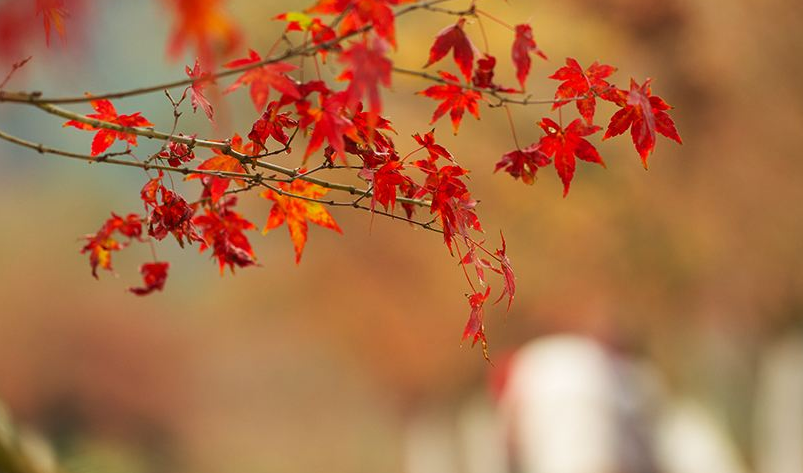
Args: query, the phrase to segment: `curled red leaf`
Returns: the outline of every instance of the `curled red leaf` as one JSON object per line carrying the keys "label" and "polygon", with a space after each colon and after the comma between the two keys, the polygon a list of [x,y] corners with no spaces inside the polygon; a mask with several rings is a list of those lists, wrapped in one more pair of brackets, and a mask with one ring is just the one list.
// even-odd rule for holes
{"label": "curled red leaf", "polygon": [[484,331],[484,304],[490,293],[490,287],[488,287],[484,293],[480,292],[475,292],[468,297],[471,310],[469,318],[463,333],[462,340],[472,339],[472,348],[479,341],[481,342],[484,358],[490,362],[487,340]]}
{"label": "curled red leaf", "polygon": [[290,112],[279,112],[280,108],[280,104],[275,101],[271,101],[268,105],[266,110],[253,125],[248,137],[253,144],[254,148],[259,147],[266,151],[266,141],[270,137],[285,146],[289,145],[290,138],[284,130],[288,128],[292,128],[297,126],[298,122],[290,117]]}
{"label": "curled red leaf", "polygon": [[513,270],[509,259],[506,253],[506,242],[503,234],[500,233],[502,244],[502,248],[495,251],[495,255],[498,259],[500,264],[500,268],[492,268],[496,272],[503,275],[504,282],[503,291],[495,302],[496,303],[502,300],[506,294],[508,298],[507,310],[509,310],[514,298],[516,288],[514,271]]}
{"label": "curled red leaf", "polygon": [[201,230],[204,240],[200,247],[201,252],[211,247],[213,255],[218,261],[221,274],[222,275],[227,264],[234,273],[234,267],[246,267],[256,264],[254,253],[249,241],[243,231],[256,229],[254,225],[232,209],[237,204],[236,196],[229,196],[226,200],[206,209],[204,215],[196,216],[192,221]]}
{"label": "curled red leaf", "polygon": [[141,265],[140,272],[143,278],[144,286],[140,287],[135,287],[129,288],[129,291],[137,295],[141,296],[149,294],[157,290],[162,291],[166,282],[169,263],[165,262],[154,262]]}
{"label": "curled red leaf", "polygon": [[466,21],[465,18],[460,18],[456,23],[445,28],[438,33],[429,53],[429,58],[424,67],[427,67],[437,62],[445,56],[451,50],[453,53],[453,58],[467,82],[471,81],[474,57],[474,47],[470,40],[466,35],[463,29]]}
{"label": "curled red leaf", "polygon": [[520,24],[515,26],[515,39],[512,48],[512,59],[516,69],[516,75],[522,89],[525,90],[525,83],[531,68],[531,60],[530,53],[533,53],[546,60],[547,58],[543,51],[538,47],[534,39],[531,26],[526,24]]}
{"label": "curled red leaf", "polygon": [[540,150],[540,146],[537,142],[528,147],[507,152],[502,157],[500,161],[496,163],[494,172],[504,169],[508,173],[515,179],[521,178],[524,183],[529,184],[533,184],[538,168],[548,166],[552,161]]}
{"label": "curled red leaf", "polygon": [[112,217],[106,221],[98,231],[94,234],[84,236],[87,242],[81,250],[81,254],[89,253],[90,263],[93,277],[98,278],[97,270],[99,268],[112,271],[112,263],[111,256],[113,251],[118,251],[124,248],[128,243],[121,242],[114,238],[114,233],[119,233],[128,238],[129,242],[133,239],[140,239],[142,232],[142,221],[140,216],[135,214],[129,214],[124,218],[112,213]]}
{"label": "curled red leaf", "polygon": [[199,60],[197,58],[194,66],[191,70],[189,66],[185,66],[185,72],[193,81],[189,88],[191,103],[194,112],[200,107],[204,112],[210,122],[214,123],[213,116],[214,111],[212,106],[204,95],[203,90],[207,85],[214,82],[209,71],[202,71]]}

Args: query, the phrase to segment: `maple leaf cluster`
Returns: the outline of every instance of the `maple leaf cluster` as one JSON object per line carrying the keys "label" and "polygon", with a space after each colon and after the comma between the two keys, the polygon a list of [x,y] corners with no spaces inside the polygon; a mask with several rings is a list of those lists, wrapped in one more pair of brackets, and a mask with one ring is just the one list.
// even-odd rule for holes
{"label": "maple leaf cluster", "polygon": [[611,102],[622,108],[611,117],[603,140],[622,134],[630,127],[632,140],[645,168],[649,156],[655,149],[657,132],[681,144],[681,139],[672,120],[666,112],[671,108],[662,98],[652,95],[649,79],[640,85],[632,78],[629,91],[623,91],[605,80],[617,70],[613,66],[594,63],[584,70],[574,58],[566,58],[566,66],[559,68],[550,78],[562,81],[556,91],[553,109],[557,109],[573,101],[581,117],[573,121],[565,128],[550,118],[544,118],[538,124],[546,134],[539,141],[523,149],[519,149],[506,153],[496,165],[496,171],[503,169],[515,178],[521,178],[526,184],[532,184],[538,168],[547,166],[554,161],[555,168],[564,185],[564,198],[568,193],[576,168],[576,159],[598,164],[605,166],[602,158],[594,146],[586,138],[602,129],[593,123],[596,111],[596,98]]}
{"label": "maple leaf cluster", "polygon": [[[494,303],[506,300],[509,311],[517,286],[503,235],[497,249],[487,243],[468,180],[469,170],[435,138],[435,129],[413,135],[406,153],[397,148],[395,131],[383,108],[382,94],[391,87],[393,72],[409,73],[434,83],[417,94],[438,101],[428,124],[433,125],[448,113],[455,136],[467,112],[479,120],[482,105],[506,109],[513,104],[533,104],[525,94],[535,58],[547,61],[530,24],[507,25],[471,3],[466,11],[441,11],[458,17],[436,33],[422,68],[452,63],[456,70],[412,71],[396,67],[392,55],[399,44],[396,28],[397,7],[408,4],[404,13],[432,5],[423,0],[319,0],[306,10],[282,13],[273,18],[285,23],[284,41],[292,45],[295,38],[302,42],[277,55],[278,41],[268,52],[248,48],[245,56],[224,62],[220,59],[242,48],[242,34],[225,9],[225,0],[160,0],[175,16],[167,51],[174,58],[190,46],[197,52],[194,65],[184,67],[186,89],[177,101],[167,92],[174,109],[174,133],[157,134],[142,113],[120,114],[107,98],[86,97],[95,113],[73,118],[63,125],[95,133],[90,149],[92,159],[107,160],[112,155],[131,155],[139,136],[166,138],[161,149],[140,165],[149,175],[139,195],[144,213],[110,217],[94,235],[88,235],[82,253],[88,254],[93,276],[98,277],[98,269],[112,270],[111,255],[134,242],[158,242],[171,235],[180,246],[198,244],[200,253],[208,251],[220,270],[259,266],[248,236],[257,227],[237,210],[238,194],[259,187],[260,205],[271,204],[262,234],[286,225],[298,265],[308,240],[311,224],[343,234],[328,207],[362,208],[374,215],[386,215],[440,233],[450,255],[457,257],[468,286],[469,316],[462,339],[481,344],[488,358],[484,314],[492,289],[487,276],[495,275],[503,286]],[[617,68],[595,62],[585,69],[571,57],[549,77],[559,82],[551,102],[557,118],[543,117],[536,123],[543,134],[535,143],[520,147],[513,129],[515,149],[504,153],[493,169],[532,185],[539,169],[553,164],[567,197],[579,160],[604,166],[604,160],[590,139],[604,128],[596,123],[598,99],[619,108],[608,121],[603,141],[628,131],[643,165],[656,148],[657,134],[682,143],[665,101],[652,93],[650,78],[641,83],[632,79],[626,91],[609,82]],[[185,97],[195,113],[199,110],[214,124],[217,99],[245,88],[256,112],[249,131],[223,140],[205,140],[175,132]],[[509,54],[515,76],[508,85],[495,72],[498,57],[472,43],[471,32],[485,18],[491,18],[511,35]],[[63,37],[72,4],[67,0],[37,0],[35,13],[42,19],[47,43],[53,30]],[[140,266],[143,286],[129,289],[139,296],[163,290],[170,264],[156,261]],[[316,178],[317,173],[335,169],[356,169],[367,190]],[[196,201],[187,201],[165,177],[165,172],[179,172],[202,187]],[[271,157],[292,153],[296,136],[306,137],[299,167],[292,169],[268,161]],[[336,71],[337,82],[330,83],[322,78],[318,60]],[[573,102],[579,116],[564,125],[562,110]],[[304,58],[313,58],[317,74],[303,74]],[[220,79],[235,76],[222,94],[214,93]],[[333,190],[358,195],[351,201],[337,200]],[[107,153],[118,140],[125,144],[125,153]],[[201,157],[199,146],[211,149],[211,156]]]}
{"label": "maple leaf cluster", "polygon": [[[575,58],[566,58],[566,64],[549,77],[562,82],[554,95],[553,110],[574,102],[582,119],[575,120],[565,127],[550,118],[544,118],[538,124],[546,134],[537,143],[505,153],[495,167],[528,184],[533,184],[538,169],[553,164],[564,185],[564,197],[568,194],[576,166],[576,159],[604,165],[603,160],[593,145],[585,138],[599,131],[600,127],[593,124],[598,97],[622,107],[611,119],[603,139],[619,135],[630,128],[633,142],[646,169],[648,156],[655,148],[657,132],[682,144],[672,120],[666,112],[672,108],[659,97],[652,96],[649,79],[641,85],[631,78],[630,91],[623,91],[605,80],[616,71],[615,67],[595,62],[584,71]],[[495,94],[516,92],[516,88],[499,85],[494,82],[496,58],[486,51],[481,58],[477,56],[476,49],[465,31],[466,19],[461,17],[457,22],[445,28],[437,34],[429,53],[429,58],[424,67],[434,64],[451,52],[455,64],[465,79],[465,85],[455,75],[445,71],[439,71],[441,85],[434,85],[418,93],[441,102],[434,112],[430,123],[434,123],[449,111],[455,135],[466,110],[479,119],[479,103],[486,99],[481,92]],[[531,71],[533,55],[545,60],[548,56],[537,46],[531,25],[519,24],[512,28],[514,34],[511,55],[521,93],[525,90],[527,80]]]}

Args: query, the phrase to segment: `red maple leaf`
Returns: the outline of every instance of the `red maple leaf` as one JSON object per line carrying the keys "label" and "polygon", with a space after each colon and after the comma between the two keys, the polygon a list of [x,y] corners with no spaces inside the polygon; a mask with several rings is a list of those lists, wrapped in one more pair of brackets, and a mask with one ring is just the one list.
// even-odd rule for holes
{"label": "red maple leaf", "polygon": [[553,157],[556,170],[564,185],[563,197],[567,196],[575,170],[576,164],[575,157],[588,162],[597,163],[604,166],[604,162],[593,145],[583,138],[600,130],[599,126],[588,125],[581,119],[577,119],[571,122],[565,130],[552,120],[544,117],[539,124],[546,134],[539,140],[539,150],[548,157]]}
{"label": "red maple leaf", "polygon": [[471,308],[471,312],[463,333],[462,340],[472,339],[472,348],[479,340],[481,342],[485,359],[490,361],[487,348],[487,340],[484,331],[484,326],[483,322],[484,314],[484,304],[490,293],[490,287],[488,287],[484,293],[480,292],[475,292],[468,297],[469,303]]}
{"label": "red maple leaf", "polygon": [[268,105],[266,110],[253,125],[248,137],[253,144],[255,150],[258,146],[267,151],[265,144],[268,138],[270,137],[286,147],[289,143],[290,139],[284,129],[291,128],[298,126],[298,122],[290,117],[290,112],[285,112],[279,113],[280,105],[277,101],[271,101]]}
{"label": "red maple leaf", "polygon": [[163,174],[160,170],[159,176],[148,181],[141,191],[141,198],[147,210],[151,209],[147,219],[148,227],[148,234],[157,240],[163,240],[168,233],[172,233],[181,247],[183,247],[185,239],[190,243],[194,241],[204,241],[198,235],[191,220],[195,210],[188,204],[184,198],[175,192],[166,188],[162,183]]}
{"label": "red maple leaf", "polygon": [[142,220],[140,216],[136,214],[129,214],[124,218],[112,213],[112,218],[106,221],[105,228],[109,231],[115,230],[130,239],[140,239],[142,232]]}
{"label": "red maple leaf", "polygon": [[506,294],[508,297],[508,305],[507,309],[509,310],[515,295],[516,286],[515,285],[515,276],[509,259],[506,254],[506,242],[503,235],[500,233],[502,244],[502,248],[495,251],[495,255],[499,260],[500,268],[491,268],[496,272],[503,275],[504,281],[503,291],[495,303],[499,303]]}
{"label": "red maple leaf", "polygon": [[417,143],[428,151],[429,155],[428,159],[431,163],[437,161],[438,157],[442,157],[450,161],[454,162],[454,158],[451,153],[442,146],[435,142],[434,129],[421,136],[420,134],[416,133],[413,137]]}
{"label": "red maple leaf", "polygon": [[303,128],[313,127],[303,159],[306,160],[310,155],[322,147],[325,138],[336,154],[345,161],[346,141],[344,136],[356,142],[361,141],[356,126],[346,115],[346,99],[345,92],[327,94],[320,94],[319,101],[320,107],[313,107],[311,103],[306,101],[298,103],[298,112],[301,118],[298,124]]}
{"label": "red maple leaf", "polygon": [[65,0],[36,0],[36,16],[42,15],[46,39],[46,43],[49,47],[51,32],[51,27],[56,30],[59,36],[64,40],[65,36],[64,19],[70,15],[65,4]]}
{"label": "red maple leaf", "polygon": [[462,179],[469,171],[457,165],[448,165],[437,168],[433,162],[427,161],[418,161],[414,164],[428,175],[424,184],[415,195],[416,199],[431,194],[430,214],[437,213],[440,219],[443,230],[444,240],[451,253],[454,234],[461,235],[467,238],[470,229],[482,232],[480,223],[474,211],[477,202],[472,199],[466,185]]}
{"label": "red maple leaf", "polygon": [[[242,180],[219,176],[211,176],[207,174],[200,174],[196,173],[188,176],[186,180],[196,179],[200,179],[204,185],[204,190],[201,198],[209,198],[213,204],[218,202],[228,189],[232,180],[240,186],[246,185]],[[215,156],[206,160],[198,166],[198,169],[210,171],[220,171],[246,174],[246,170],[238,159],[213,148],[212,150]],[[230,141],[231,149],[247,155],[252,154],[253,148],[252,144],[243,145],[243,139],[236,133]]]}
{"label": "red maple leaf", "polygon": [[386,56],[387,49],[383,40],[375,37],[370,43],[367,38],[362,41],[353,43],[350,48],[344,51],[340,56],[340,62],[348,65],[338,79],[350,81],[346,93],[346,107],[354,110],[364,96],[368,97],[369,112],[375,119],[381,112],[381,98],[379,88],[380,84],[390,88],[392,63]]}
{"label": "red maple leaf", "polygon": [[504,169],[508,173],[515,179],[521,178],[524,183],[529,184],[533,184],[538,167],[544,167],[550,164],[551,160],[541,151],[539,143],[535,143],[523,149],[517,149],[504,154],[499,162],[496,164],[494,172]]}
{"label": "red maple leaf", "polygon": [[472,84],[476,87],[501,92],[511,93],[517,91],[514,89],[501,86],[493,82],[494,74],[494,70],[496,63],[496,58],[486,53],[483,58],[478,59],[476,68],[472,80]]}
{"label": "red maple leaf", "polygon": [[[363,111],[361,102],[351,116],[351,121],[356,129],[357,141],[352,144],[358,149],[356,154],[361,156],[365,162],[369,160],[361,151],[370,151],[374,153],[374,158],[378,158],[381,163],[398,158],[393,141],[386,131],[396,133],[391,123],[387,118]],[[375,165],[366,163],[371,168],[376,167]]]}
{"label": "red maple leaf", "polygon": [[315,5],[306,11],[311,12],[338,15],[344,15],[339,25],[339,34],[344,35],[352,33],[368,25],[372,26],[377,35],[386,40],[395,48],[396,46],[394,20],[395,16],[391,6],[407,3],[413,0],[319,0]]}
{"label": "red maple leaf", "polygon": [[447,72],[440,71],[440,77],[449,83],[431,86],[425,90],[417,93],[438,100],[444,101],[435,109],[430,124],[433,124],[449,110],[454,134],[457,134],[464,113],[467,109],[475,118],[479,119],[479,110],[477,101],[482,99],[482,94],[476,91],[463,88],[458,83],[459,81],[457,77]]}
{"label": "red maple leaf", "polygon": [[512,59],[516,69],[516,75],[522,89],[525,89],[525,83],[530,71],[531,65],[531,61],[530,54],[531,52],[546,60],[547,58],[543,51],[538,48],[534,39],[531,26],[526,24],[520,24],[515,26],[515,32],[516,36],[512,48]]}
{"label": "red maple leaf", "polygon": [[111,252],[121,250],[121,244],[108,233],[99,232],[94,235],[88,235],[85,237],[88,241],[81,251],[82,254],[89,252],[90,264],[93,276],[98,280],[97,267],[111,271],[112,269]]}
{"label": "red maple leaf", "polygon": [[164,0],[171,8],[175,14],[175,20],[171,39],[168,44],[168,54],[175,59],[182,53],[188,43],[194,43],[197,54],[203,67],[209,69],[213,68],[217,49],[224,54],[231,53],[240,41],[241,34],[236,26],[225,13],[223,7],[224,0]]}
{"label": "red maple leaf", "polygon": [[[285,12],[273,18],[277,20],[287,21],[286,32],[294,31],[309,32],[311,36],[312,44],[318,46],[336,39],[337,34],[332,28],[325,24],[318,18],[313,18],[302,12]],[[317,50],[325,63],[327,54],[330,50],[337,51],[343,50],[340,44],[332,44]]]}
{"label": "red maple leaf", "polygon": [[157,201],[159,189],[162,187],[162,180],[164,176],[164,172],[160,170],[158,176],[149,180],[142,188],[140,194],[141,199],[145,205],[146,211],[148,207],[157,205]]}
{"label": "red maple leaf", "polygon": [[[298,68],[293,65],[282,62],[274,62],[250,69],[245,72],[225,90],[226,94],[242,86],[250,85],[250,95],[254,105],[258,111],[265,109],[271,87],[286,96],[296,99],[302,98],[295,82],[285,74]],[[249,50],[249,57],[234,60],[224,65],[225,68],[233,69],[258,63],[262,61],[258,53],[253,50]]]}
{"label": "red maple leaf", "polygon": [[629,92],[619,91],[618,105],[624,107],[613,115],[602,140],[624,133],[630,127],[632,139],[646,170],[648,156],[654,150],[656,143],[656,132],[681,144],[682,142],[673,121],[666,111],[672,108],[658,96],[652,96],[650,84],[651,80],[647,79],[642,85],[638,85],[632,78]]}
{"label": "red maple leaf", "polygon": [[[129,115],[118,115],[116,109],[109,100],[101,99],[99,100],[93,100],[89,103],[97,113],[87,115],[88,118],[96,119],[102,121],[119,125],[125,127],[142,127],[153,126],[153,124],[140,115],[140,111]],[[70,120],[62,126],[72,126],[82,130],[93,131],[97,131],[92,143],[91,150],[91,155],[95,156],[100,154],[107,150],[116,140],[125,141],[134,146],[137,146],[137,136],[134,134],[122,132],[101,128],[74,120]]]}
{"label": "red maple leaf", "polygon": [[481,243],[477,245],[469,245],[467,250],[460,263],[462,266],[473,265],[475,269],[479,283],[484,287],[487,285],[485,277],[485,269],[493,269],[490,262],[486,259],[478,256],[477,248]]}
{"label": "red maple leaf", "polygon": [[560,68],[548,78],[562,81],[555,94],[555,99],[560,100],[553,105],[553,110],[567,104],[569,99],[575,99],[576,105],[579,112],[589,125],[593,122],[596,104],[595,95],[606,94],[612,92],[612,87],[605,79],[616,71],[615,67],[608,65],[601,65],[596,61],[584,71],[576,60],[572,58],[566,58],[566,66]]}
{"label": "red maple leaf", "polygon": [[163,290],[167,277],[167,272],[170,264],[166,262],[154,262],[141,265],[140,272],[143,277],[144,285],[143,287],[135,287],[129,288],[129,291],[137,295],[141,296],[149,294],[156,290],[161,291]]}
{"label": "red maple leaf", "polygon": [[195,113],[200,106],[208,118],[210,122],[214,123],[213,116],[213,108],[203,93],[204,88],[211,83],[215,82],[208,71],[202,71],[200,64],[197,58],[194,66],[191,70],[189,66],[185,66],[185,72],[193,81],[191,85],[188,89],[190,93],[191,104]]}
{"label": "red maple leaf", "polygon": [[[321,203],[307,199],[319,199],[328,193],[328,189],[296,178],[291,184],[279,183],[279,188],[287,193],[283,195],[271,189],[265,191],[260,194],[263,198],[274,202],[265,226],[263,230],[263,234],[281,225],[286,223],[294,246],[297,265],[300,261],[307,238],[308,228],[308,222],[330,229],[342,234],[342,231],[326,208]],[[303,168],[300,172],[304,172]]]}
{"label": "red maple leaf", "polygon": [[149,223],[149,229],[148,234],[158,240],[161,240],[166,237],[168,233],[172,233],[182,248],[186,237],[188,242],[197,241],[202,241],[198,236],[191,222],[194,211],[182,196],[162,186],[160,190],[161,204],[155,205],[148,219]]}
{"label": "red maple leaf", "polygon": [[213,256],[217,258],[221,274],[224,273],[225,266],[229,265],[230,269],[234,274],[234,267],[246,267],[256,264],[253,249],[243,231],[256,229],[253,224],[231,209],[237,204],[236,196],[229,196],[226,200],[205,210],[205,214],[197,216],[193,219],[193,223],[201,229],[204,240],[200,247],[201,252],[211,247],[213,251]]}
{"label": "red maple leaf", "polygon": [[463,29],[466,21],[465,18],[460,18],[456,24],[446,27],[438,33],[429,53],[429,58],[424,67],[427,67],[441,60],[451,49],[453,53],[453,59],[466,79],[467,83],[471,81],[474,57],[474,47],[470,40],[466,35]]}
{"label": "red maple leaf", "polygon": [[377,202],[382,205],[385,209],[394,209],[397,195],[399,187],[412,184],[412,180],[400,172],[404,170],[404,164],[399,161],[390,161],[375,170],[364,169],[360,172],[360,176],[369,180],[372,184],[373,191],[371,209],[373,210]]}

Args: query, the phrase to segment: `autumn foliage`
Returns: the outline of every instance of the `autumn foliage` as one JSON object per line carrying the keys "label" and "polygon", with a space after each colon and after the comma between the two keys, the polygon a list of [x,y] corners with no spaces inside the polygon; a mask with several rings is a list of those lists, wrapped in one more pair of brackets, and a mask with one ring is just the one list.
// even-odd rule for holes
{"label": "autumn foliage", "polygon": [[[66,119],[64,126],[95,133],[87,155],[50,148],[2,133],[0,138],[43,152],[80,159],[139,167],[144,171],[140,213],[114,214],[96,232],[87,236],[81,252],[88,255],[93,277],[101,270],[113,271],[112,255],[134,243],[153,243],[170,238],[210,255],[221,272],[260,265],[249,241],[258,234],[256,225],[236,210],[240,193],[255,191],[271,209],[262,234],[286,226],[299,264],[310,233],[310,223],[343,234],[328,208],[339,207],[366,210],[372,217],[390,217],[440,234],[449,254],[456,258],[467,281],[469,314],[462,339],[481,344],[488,357],[484,318],[489,299],[510,308],[517,285],[504,237],[494,246],[481,223],[477,201],[469,186],[469,170],[438,141],[435,126],[448,114],[452,132],[457,135],[466,113],[478,119],[484,113],[509,113],[508,106],[549,103],[554,113],[537,121],[543,134],[538,141],[522,147],[514,137],[492,169],[510,179],[533,185],[539,169],[553,166],[568,196],[579,161],[605,166],[595,142],[628,132],[645,168],[660,135],[681,143],[666,102],[652,93],[650,78],[621,88],[611,79],[617,68],[596,62],[584,67],[572,57],[555,70],[536,41],[538,24],[508,24],[483,9],[495,6],[492,0],[320,0],[301,11],[284,12],[272,18],[284,24],[287,45],[278,40],[268,51],[247,44],[224,0],[158,0],[172,16],[172,33],[165,40],[167,56],[175,58],[190,49],[198,59],[181,69],[176,65],[177,82],[110,94],[116,98],[164,91],[174,111],[175,125],[170,133],[153,129],[153,124],[127,102],[122,114],[109,97],[101,94],[54,99],[34,93],[4,91],[10,75],[0,86],[0,102],[21,102]],[[0,6],[1,56],[23,58],[24,45],[38,34],[50,45],[55,35],[68,44],[71,28],[79,28],[89,2],[74,0],[8,1]],[[382,101],[397,74],[413,75],[431,83],[417,93],[434,101],[430,120],[421,120],[420,132],[409,138],[396,136]],[[215,121],[215,101],[234,93],[247,93],[255,110],[236,110],[253,116],[252,127],[230,137],[203,138],[179,129],[182,106]],[[421,51],[420,69],[405,69],[394,62],[393,53],[410,33],[396,30],[396,17],[414,13],[444,16],[443,29],[432,33],[430,51]],[[143,285],[129,290],[139,296],[165,289],[170,264],[155,259],[140,266]],[[533,101],[525,91],[534,69],[558,82],[549,100]],[[161,140],[162,148],[144,161],[134,158],[139,136]],[[199,185],[193,199],[179,194],[166,176],[171,172]],[[509,51],[490,51],[483,37],[491,27],[509,38]],[[321,177],[336,169],[350,172],[364,183],[361,187]],[[319,68],[304,71],[305,57],[337,70],[336,81],[321,78]],[[506,84],[494,72],[499,61],[511,62],[516,82]],[[272,157],[299,152],[305,166],[293,169],[280,164]],[[611,117],[597,117],[598,101],[607,101],[619,108]],[[564,120],[569,104],[574,104],[579,117]],[[492,274],[500,283],[492,298]],[[38,28],[17,27],[24,24],[41,23]],[[60,104],[77,104],[73,112]],[[294,146],[304,136],[307,145]],[[118,152],[108,152],[119,141]]]}

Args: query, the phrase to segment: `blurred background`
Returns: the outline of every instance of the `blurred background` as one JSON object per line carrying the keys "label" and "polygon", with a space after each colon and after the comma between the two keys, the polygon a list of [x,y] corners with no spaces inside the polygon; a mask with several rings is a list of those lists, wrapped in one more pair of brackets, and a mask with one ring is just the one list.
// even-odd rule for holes
{"label": "blurred background", "polygon": [[[803,473],[803,192],[799,136],[803,127],[803,7],[798,0],[572,0],[558,3],[514,0],[480,5],[507,23],[529,22],[549,61],[535,61],[529,92],[548,99],[558,82],[545,79],[571,55],[584,66],[596,60],[617,66],[616,85],[653,76],[653,92],[670,103],[684,146],[660,138],[646,173],[628,138],[596,143],[608,169],[580,163],[567,199],[552,168],[542,169],[534,187],[491,172],[500,155],[514,147],[503,111],[484,108],[480,122],[467,115],[456,137],[445,120],[437,124],[437,137],[472,173],[471,187],[490,241],[502,228],[517,277],[518,293],[509,314],[501,304],[485,311],[493,367],[459,340],[468,312],[462,275],[437,235],[349,210],[332,210],[346,235],[312,227],[302,263],[296,267],[286,230],[250,235],[261,266],[221,276],[209,256],[164,240],[157,252],[172,265],[165,291],[140,299],[124,291],[139,282],[137,267],[150,251],[136,245],[114,256],[116,273],[93,279],[79,238],[95,231],[110,214],[140,211],[141,171],[58,159],[0,142],[0,399],[22,432],[34,432],[54,451],[65,471],[111,473],[212,472],[498,472],[593,473],[636,472]],[[7,88],[44,91],[53,96],[116,90],[179,78],[192,55],[171,62],[164,53],[172,21],[157,2],[93,1],[88,15],[67,24],[71,46],[27,47],[34,57]],[[88,152],[92,134],[61,129],[61,120],[12,104],[1,104],[0,129],[31,140]],[[426,131],[435,102],[412,94],[430,84],[395,75],[393,91],[383,96],[401,150],[414,148],[409,134]],[[273,15],[306,6],[288,1],[256,2],[232,0],[228,11],[243,28],[245,44],[265,53],[283,29]],[[247,133],[257,114],[243,90],[216,102],[219,124],[213,129],[202,115],[185,114],[179,130],[221,139]],[[422,12],[398,18],[397,64],[419,69],[434,36],[454,18]],[[171,126],[171,107],[161,94],[115,101],[119,113],[141,111],[162,130]],[[485,21],[501,83],[515,83],[507,62],[512,33]],[[538,106],[512,109],[520,141],[530,143],[541,135],[534,123],[553,112]],[[241,210],[261,228],[270,206],[254,194],[241,198]],[[141,139],[142,156],[160,146]],[[480,44],[479,28],[469,24],[466,31]],[[608,117],[614,110],[604,105],[597,116]],[[3,75],[15,58],[3,57]],[[295,165],[297,155],[278,158]],[[88,114],[87,104],[70,108]]]}

